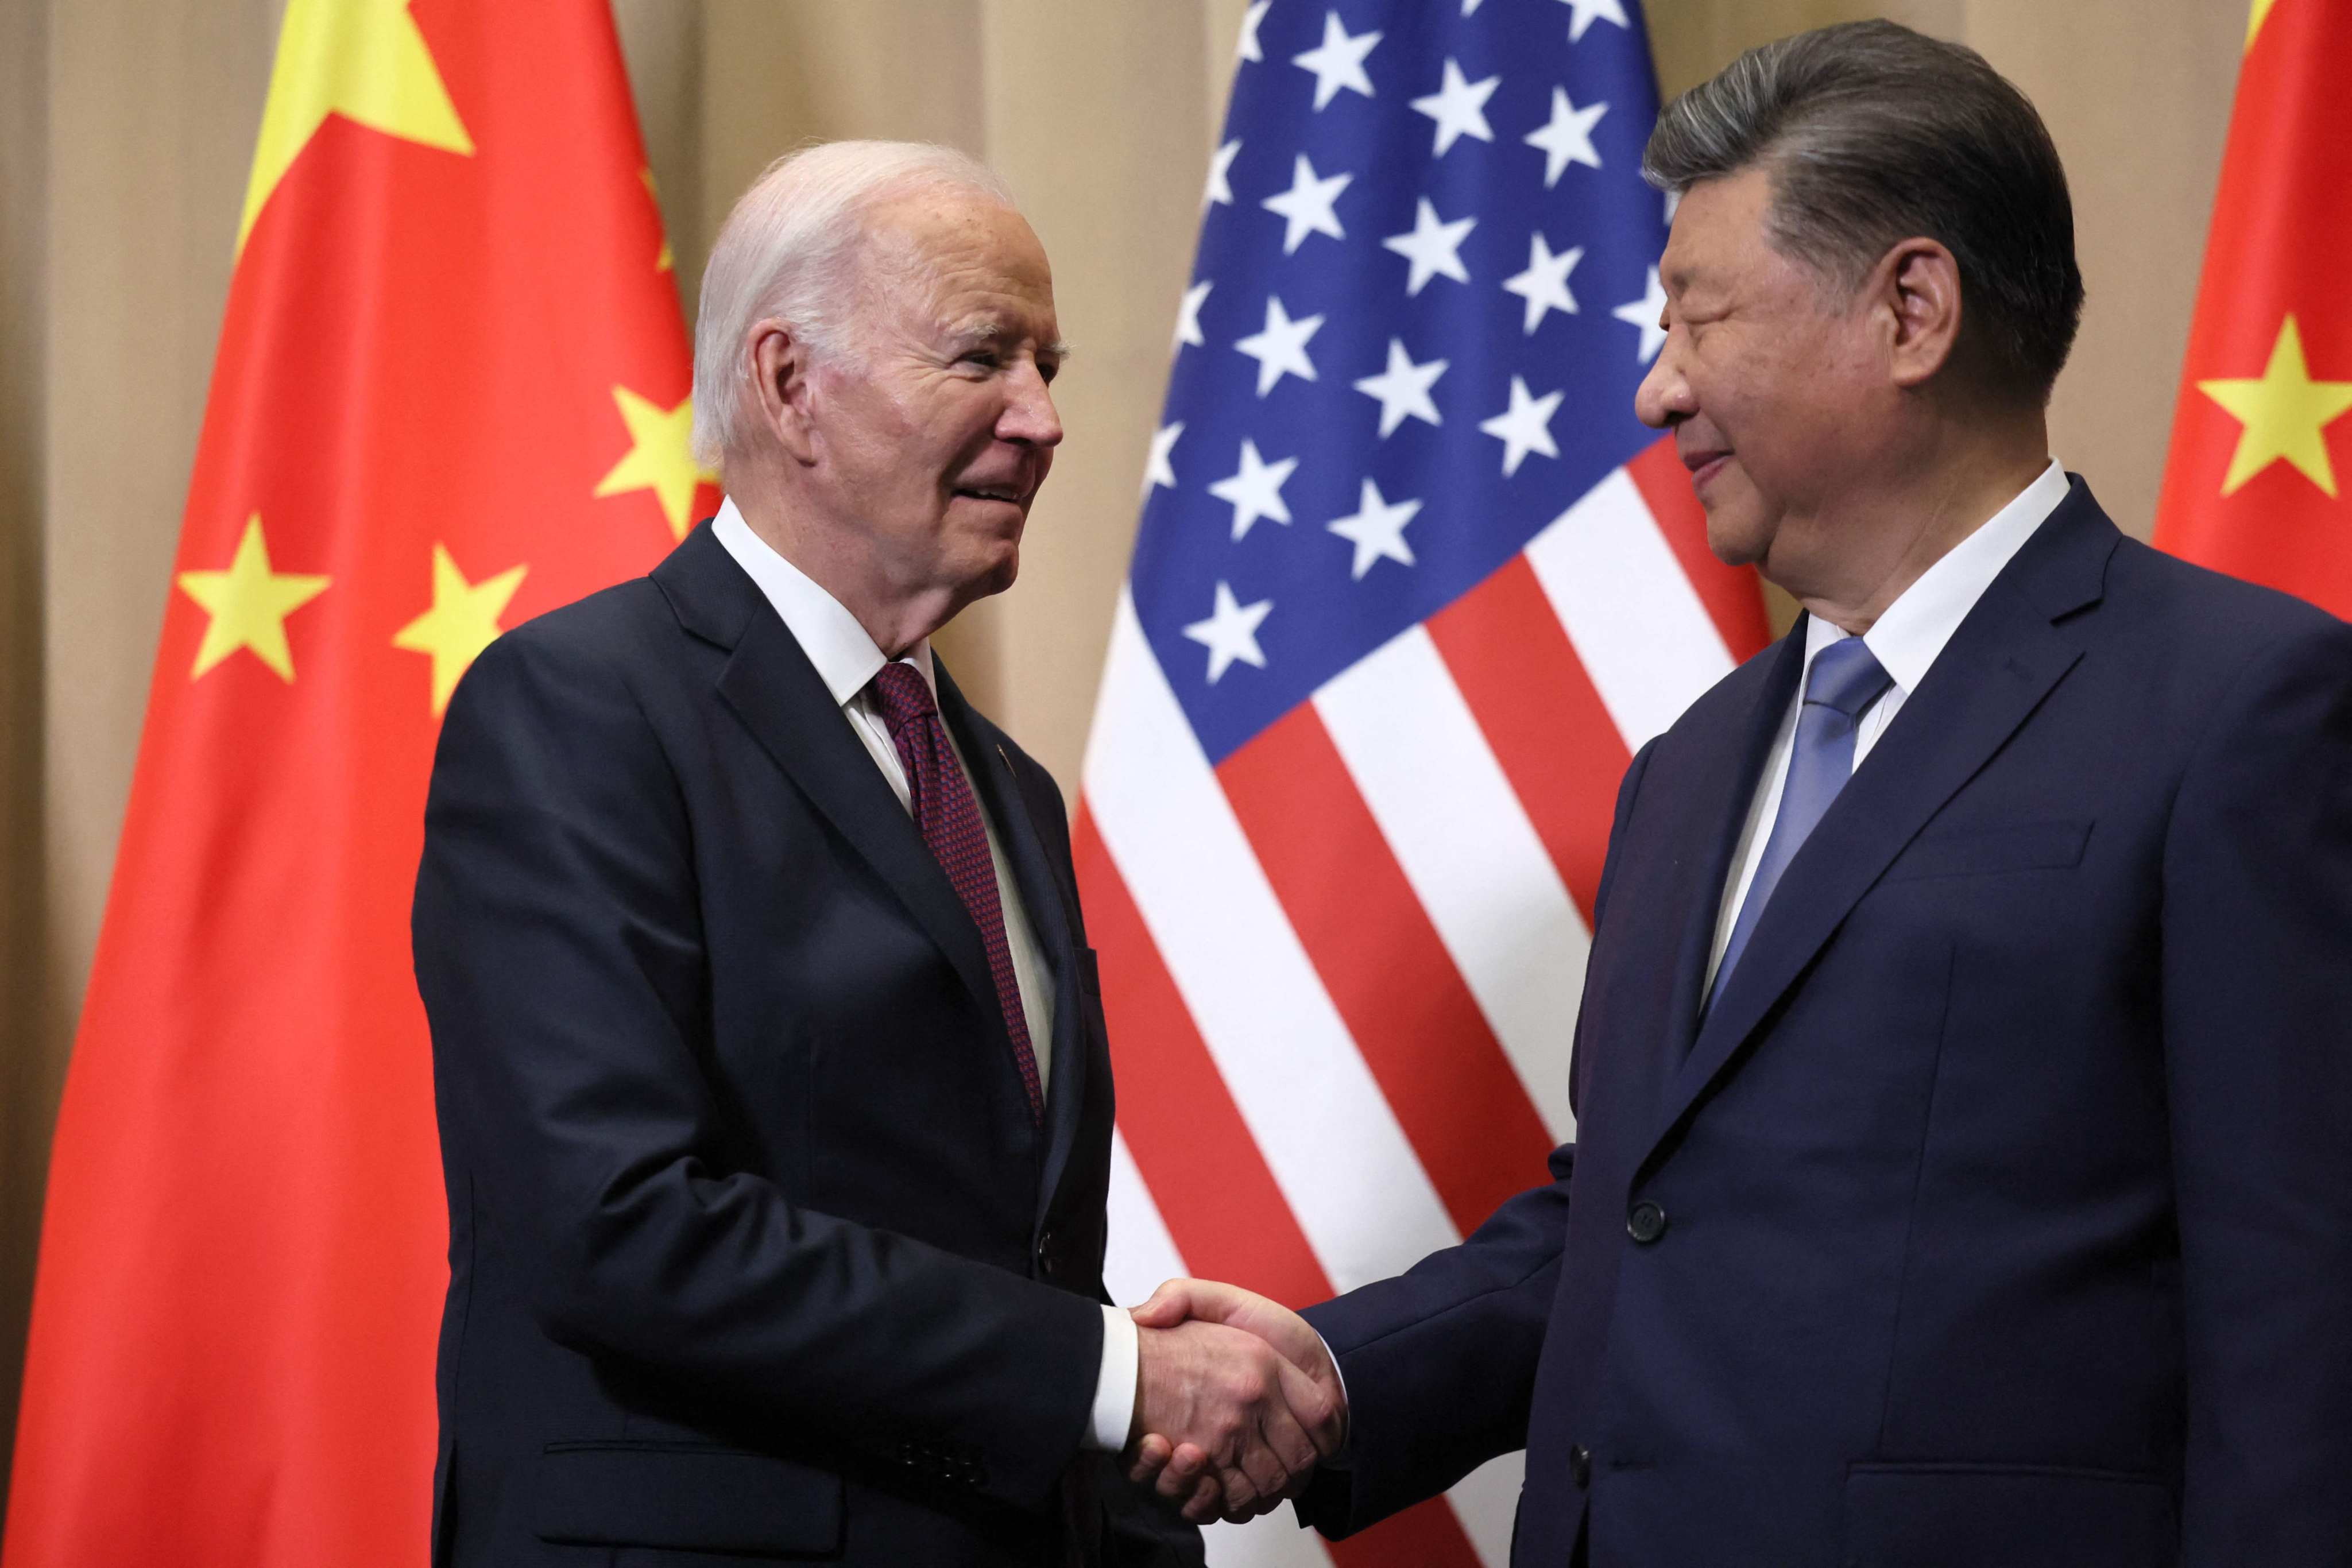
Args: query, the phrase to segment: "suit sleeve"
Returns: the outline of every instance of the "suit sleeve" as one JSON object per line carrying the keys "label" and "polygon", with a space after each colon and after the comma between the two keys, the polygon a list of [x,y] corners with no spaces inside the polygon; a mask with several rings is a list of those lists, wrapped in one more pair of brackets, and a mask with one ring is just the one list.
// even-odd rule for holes
{"label": "suit sleeve", "polygon": [[2339,1563],[2352,1530],[2352,627],[2334,622],[2257,657],[2242,674],[2183,779],[2168,831],[2163,867],[2162,1004],[2180,1246],[2188,1394],[2182,1562],[2192,1568],[2260,1563],[2277,1568]]}
{"label": "suit sleeve", "polygon": [[[1322,1470],[1297,1503],[1301,1521],[1336,1538],[1359,1531],[1450,1487],[1484,1461],[1525,1446],[1537,1366],[1558,1285],[1567,1231],[1575,1146],[1555,1149],[1549,1159],[1550,1181],[1511,1198],[1460,1246],[1433,1254],[1399,1277],[1363,1287],[1305,1312],[1339,1362],[1350,1402],[1348,1468]],[[1596,942],[1601,939],[1617,854],[1651,751],[1647,746],[1635,758],[1621,787],[1595,909]],[[1585,1050],[1580,1013],[1575,1050]]]}
{"label": "suit sleeve", "polygon": [[999,1500],[1039,1508],[1081,1442],[1095,1390],[1104,1324],[1095,1303],[908,1239],[793,1205],[769,1179],[730,1167],[720,1155],[720,1110],[706,1071],[708,979],[686,803],[656,733],[610,657],[532,637],[527,628],[490,645],[455,695],[436,755],[412,925],[418,981],[430,1021],[444,1140],[462,1151],[478,1231],[511,1250],[544,1332],[583,1353],[737,1406],[750,1419],[891,1462],[912,1451]]}

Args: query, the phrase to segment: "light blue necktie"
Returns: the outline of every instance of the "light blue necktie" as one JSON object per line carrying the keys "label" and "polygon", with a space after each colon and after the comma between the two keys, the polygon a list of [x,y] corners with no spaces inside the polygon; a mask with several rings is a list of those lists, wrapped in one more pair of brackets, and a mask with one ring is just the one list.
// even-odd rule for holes
{"label": "light blue necktie", "polygon": [[1815,656],[1808,674],[1785,786],[1772,829],[1717,970],[1712,994],[1717,994],[1739,958],[1780,877],[1853,773],[1859,718],[1893,683],[1859,635],[1831,644]]}

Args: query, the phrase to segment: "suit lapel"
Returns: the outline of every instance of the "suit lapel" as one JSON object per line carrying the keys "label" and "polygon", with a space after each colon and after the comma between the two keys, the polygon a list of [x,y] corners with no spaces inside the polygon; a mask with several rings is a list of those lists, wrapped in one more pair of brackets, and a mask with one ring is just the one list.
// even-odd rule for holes
{"label": "suit lapel", "polygon": [[[2120,537],[2077,479],[2068,499],[1987,590],[1781,877],[1743,954],[1697,1029],[1696,1040],[1670,1083],[1651,1149],[1653,1157],[1894,860],[1945,803],[1990,761],[2082,655],[2078,646],[2052,625],[2053,620],[2097,599],[2105,561]],[[1727,841],[1717,849],[1722,875],[1696,902],[1706,906],[1710,932],[1731,850]],[[1747,772],[1748,792],[1738,794],[1726,841],[1735,841],[1760,768],[1760,759]],[[1687,975],[1677,1006],[1697,1004],[1696,976]],[[1783,707],[1794,687],[1776,678],[1772,685]],[[1802,624],[1790,637],[1801,669]]]}
{"label": "suit lapel", "polygon": [[801,647],[754,584],[705,526],[698,528],[654,573],[687,631],[733,650],[716,683],[722,701],[855,851],[869,863],[956,969],[1000,1040],[1004,1040],[1001,1011],[978,930],[939,864]]}
{"label": "suit lapel", "polygon": [[1701,790],[1702,810],[1712,814],[1696,824],[1689,841],[1713,845],[1690,899],[1675,958],[1674,1005],[1668,1030],[1670,1074],[1687,1059],[1699,1030],[1706,971],[1718,923],[1722,897],[1738,844],[1774,738],[1794,695],[1804,665],[1805,623],[1801,617],[1776,648],[1745,727],[1720,730],[1721,740],[1711,739],[1713,754],[1701,759],[1696,770],[1701,779],[1721,781]]}
{"label": "suit lapel", "polygon": [[1049,1205],[1077,1134],[1088,1069],[1078,995],[1075,934],[1060,882],[1055,875],[1045,836],[1032,814],[1009,755],[1009,743],[969,705],[940,664],[935,664],[941,711],[966,761],[974,787],[996,830],[1033,932],[1049,965],[1055,998],[1050,1079],[1046,1086],[1046,1155],[1041,1174],[1040,1213]]}

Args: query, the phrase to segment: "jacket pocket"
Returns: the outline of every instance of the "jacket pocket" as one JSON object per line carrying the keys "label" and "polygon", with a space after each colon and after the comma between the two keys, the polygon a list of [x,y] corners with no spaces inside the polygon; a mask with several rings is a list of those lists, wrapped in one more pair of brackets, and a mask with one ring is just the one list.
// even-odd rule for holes
{"label": "jacket pocket", "polygon": [[1996,825],[1923,833],[1891,866],[1882,880],[1891,882],[1914,879],[2033,870],[2071,869],[2079,864],[2094,824],[2088,821],[2054,821]]}
{"label": "jacket pocket", "polygon": [[1844,1568],[2161,1568],[2177,1561],[2176,1508],[2168,1487],[2152,1477],[2103,1470],[1956,1463],[1952,1464],[1856,1464],[1850,1468],[1844,1491]]}
{"label": "jacket pocket", "polygon": [[767,1455],[709,1445],[621,1441],[553,1442],[540,1456],[534,1504],[534,1531],[541,1540],[555,1543],[650,1547],[749,1555],[816,1557],[838,1555],[843,1545],[845,1483],[836,1474]]}

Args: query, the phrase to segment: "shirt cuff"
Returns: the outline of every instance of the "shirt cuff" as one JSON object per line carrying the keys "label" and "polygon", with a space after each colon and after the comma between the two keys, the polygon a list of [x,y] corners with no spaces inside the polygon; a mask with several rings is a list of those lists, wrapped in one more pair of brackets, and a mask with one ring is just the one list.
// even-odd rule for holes
{"label": "shirt cuff", "polygon": [[1115,1453],[1127,1448],[1136,1402],[1139,1371],[1139,1330],[1127,1312],[1117,1307],[1105,1305],[1101,1365],[1093,1406],[1088,1448]]}
{"label": "shirt cuff", "polygon": [[1322,1461],[1323,1468],[1337,1469],[1352,1468],[1352,1428],[1351,1407],[1349,1404],[1343,1371],[1328,1343],[1318,1333],[1318,1337],[1332,1366],[1335,1378],[1339,1382],[1343,1418],[1342,1438],[1339,1448],[1328,1458]]}

